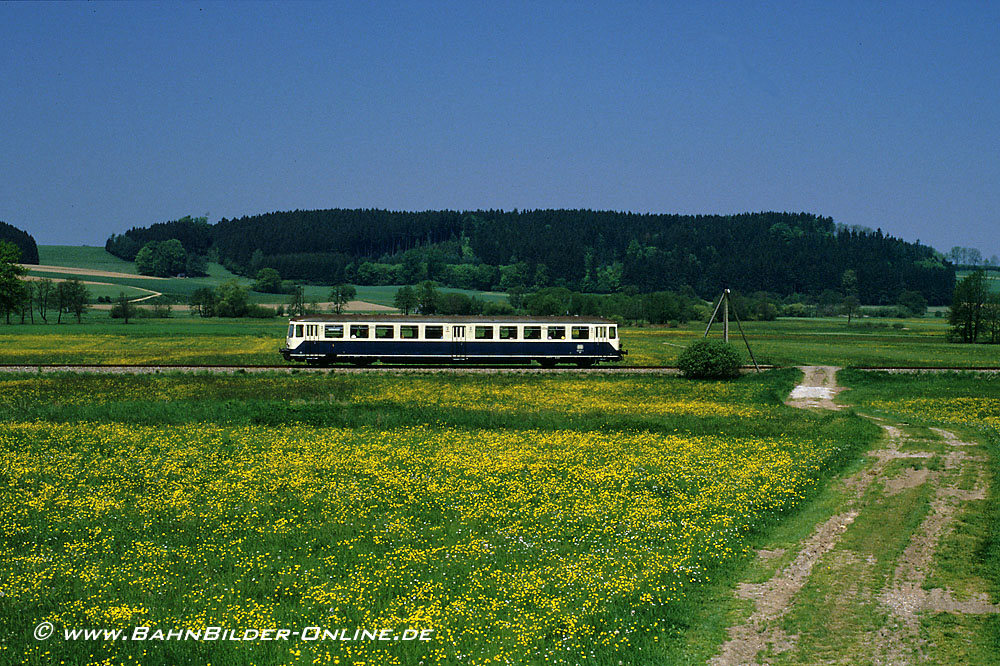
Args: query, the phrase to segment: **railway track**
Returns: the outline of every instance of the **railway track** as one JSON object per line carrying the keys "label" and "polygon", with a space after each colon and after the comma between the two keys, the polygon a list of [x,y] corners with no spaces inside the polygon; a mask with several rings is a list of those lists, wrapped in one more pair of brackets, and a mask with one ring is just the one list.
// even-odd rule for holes
{"label": "railway track", "polygon": [[274,372],[294,374],[299,373],[325,373],[330,374],[353,373],[431,372],[454,373],[537,373],[541,374],[564,373],[594,373],[598,374],[647,373],[675,374],[679,371],[674,367],[658,366],[591,367],[585,368],[570,366],[549,368],[527,365],[499,365],[481,364],[460,366],[436,364],[384,364],[360,367],[347,365],[343,366],[276,365],[260,366],[226,365],[195,365],[173,364],[145,365],[59,364],[0,364],[0,372],[19,373],[58,373],[63,372],[137,374],[176,373],[261,373]]}
{"label": "railway track", "polygon": [[[435,364],[388,364],[362,367],[348,366],[269,365],[263,366],[233,365],[197,365],[175,364],[140,365],[68,364],[0,364],[0,372],[13,373],[59,373],[64,372],[130,374],[187,373],[265,373],[269,372],[298,373],[326,373],[331,374],[384,372],[501,373],[545,374],[576,373],[599,374],[675,374],[679,372],[676,367],[662,366],[610,366],[583,368],[572,366],[549,368],[526,365],[477,365],[455,366]],[[940,372],[955,371],[1000,372],[1000,366],[861,366],[854,369],[870,371],[907,372]],[[761,370],[773,369],[780,366],[760,366]],[[744,366],[744,372],[753,372],[753,366]]]}

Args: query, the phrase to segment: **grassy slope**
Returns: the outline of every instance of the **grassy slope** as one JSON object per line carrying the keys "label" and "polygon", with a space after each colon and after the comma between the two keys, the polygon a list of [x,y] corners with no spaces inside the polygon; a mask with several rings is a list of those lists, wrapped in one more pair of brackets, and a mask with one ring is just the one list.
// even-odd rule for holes
{"label": "grassy slope", "polygon": [[[251,284],[249,280],[239,278],[218,264],[210,263],[208,267],[209,276],[202,278],[184,278],[156,279],[136,274],[134,263],[122,260],[106,252],[103,248],[84,246],[39,246],[40,261],[41,265],[48,265],[132,274],[135,277],[89,277],[64,273],[34,271],[35,276],[62,279],[75,277],[89,281],[108,283],[112,287],[88,286],[94,300],[105,291],[117,293],[123,288],[133,287],[160,292],[171,297],[176,301],[186,303],[192,293],[199,288],[205,287],[214,288],[226,280],[236,279],[246,286]],[[251,293],[252,302],[264,302],[268,299],[258,299],[259,294]]]}
{"label": "grassy slope", "polygon": [[123,260],[107,252],[102,247],[82,246],[38,245],[40,265],[63,266],[124,273],[137,274],[134,263]]}
{"label": "grassy slope", "polygon": [[[111,278],[105,277],[81,278],[87,280],[110,283],[112,287],[88,286],[93,298],[105,295],[117,296],[122,287],[132,286],[161,292],[185,304],[196,289],[204,287],[214,288],[223,282],[234,279],[247,287],[251,286],[252,281],[235,275],[217,263],[208,263],[208,276],[203,278],[173,278],[165,280],[152,279],[137,274],[134,263],[122,260],[106,252],[103,248],[86,246],[39,246],[40,264],[133,274],[135,278]],[[380,286],[357,286],[359,300],[392,307],[398,285]],[[305,298],[306,302],[325,302],[329,300],[330,287],[321,285],[305,285]],[[492,302],[506,301],[507,294],[446,288],[439,288],[440,292],[457,292]],[[250,292],[250,301],[256,303],[280,303],[289,301],[289,296],[285,295]],[[67,273],[52,273],[35,271],[35,276],[65,279],[78,276]],[[132,295],[126,288],[126,294]]]}

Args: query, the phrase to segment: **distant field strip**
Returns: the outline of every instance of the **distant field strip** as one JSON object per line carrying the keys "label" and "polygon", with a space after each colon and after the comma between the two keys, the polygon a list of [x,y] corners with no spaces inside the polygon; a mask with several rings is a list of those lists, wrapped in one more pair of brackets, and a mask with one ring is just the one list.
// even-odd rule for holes
{"label": "distant field strip", "polygon": [[167,278],[100,270],[71,267],[43,265],[21,264],[21,266],[32,272],[55,273],[101,277],[132,279],[147,280],[164,280]]}

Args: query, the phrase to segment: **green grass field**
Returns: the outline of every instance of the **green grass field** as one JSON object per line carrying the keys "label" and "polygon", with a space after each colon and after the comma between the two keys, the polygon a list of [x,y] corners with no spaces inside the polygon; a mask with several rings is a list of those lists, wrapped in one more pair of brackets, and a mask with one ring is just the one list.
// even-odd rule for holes
{"label": "green grass field", "polygon": [[[1000,292],[1000,269],[992,268],[985,268],[984,271],[986,276],[987,284],[993,292]],[[972,272],[968,270],[960,270],[956,272],[956,279],[960,280],[968,276]]]}
{"label": "green grass field", "polygon": [[71,267],[133,274],[138,275],[134,263],[123,260],[105,251],[103,247],[84,246],[38,245],[39,264],[43,265]]}
{"label": "green grass field", "polygon": [[139,299],[153,295],[149,292],[156,290],[150,289],[146,289],[130,285],[115,285],[93,284],[86,284],[92,302],[97,302],[99,298],[109,298],[116,301],[123,292],[128,299]]}
{"label": "green grass field", "polygon": [[[748,322],[743,325],[754,357],[759,364],[860,366],[880,367],[919,366],[975,367],[1000,365],[1000,348],[992,345],[965,345],[948,343],[946,336],[948,330],[947,319],[931,318],[895,320],[859,320],[848,326],[845,317],[807,319],[783,318],[773,322]],[[629,350],[629,362],[640,365],[673,365],[685,346],[704,335],[705,324],[693,323],[679,328],[649,328],[625,329],[622,334],[624,344]],[[742,339],[733,326],[730,333],[730,342],[736,344],[748,365],[751,359]],[[714,325],[711,335],[721,336],[721,327]]]}

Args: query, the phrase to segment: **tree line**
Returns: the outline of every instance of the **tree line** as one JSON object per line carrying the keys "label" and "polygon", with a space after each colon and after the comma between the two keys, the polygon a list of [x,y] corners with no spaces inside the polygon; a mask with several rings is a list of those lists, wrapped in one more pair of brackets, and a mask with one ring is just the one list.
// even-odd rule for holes
{"label": "tree line", "polygon": [[[598,294],[577,292],[561,287],[548,287],[537,291],[525,293],[515,290],[509,293],[506,301],[490,301],[458,292],[443,292],[434,281],[424,281],[415,286],[404,286],[397,289],[394,305],[405,314],[488,315],[526,314],[536,316],[561,315],[600,316],[619,320],[624,325],[677,325],[692,321],[707,321],[712,308],[690,289],[679,292],[665,291],[642,293],[629,290],[613,294]],[[817,297],[808,297],[798,294],[783,298],[766,292],[743,293],[733,290],[730,295],[730,307],[735,316],[745,321],[772,321],[780,317],[825,317],[845,314],[849,317],[861,313],[850,291],[851,279],[844,282],[848,291],[827,290]],[[868,316],[883,317],[923,317],[929,305],[920,292],[903,292],[897,304],[865,310]]]}
{"label": "tree line", "polygon": [[995,254],[988,258],[984,257],[980,249],[957,246],[953,246],[944,256],[956,266],[966,266],[975,268],[980,266],[991,267],[1000,267],[1000,258]]}
{"label": "tree line", "polygon": [[954,264],[928,246],[904,241],[875,230],[837,225],[829,218],[807,213],[764,212],[735,215],[666,215],[584,210],[495,210],[400,212],[374,209],[275,212],[206,224],[203,218],[191,218],[134,229],[108,239],[107,250],[132,261],[147,244],[176,238],[186,252],[201,256],[209,254],[237,274],[253,277],[263,268],[273,268],[285,279],[325,284],[350,283],[364,285],[415,284],[428,279],[450,287],[485,290],[536,290],[555,286],[581,292],[612,294],[630,288],[642,293],[689,290],[706,299],[727,287],[786,295],[798,293],[814,295],[838,286],[845,271],[852,270],[857,278],[856,297],[861,305],[892,305],[906,291],[918,291],[932,306],[950,303],[955,283]]}
{"label": "tree line", "polygon": [[196,217],[186,216],[178,220],[155,224],[144,228],[134,227],[122,234],[114,234],[107,239],[104,249],[111,254],[127,261],[135,262],[139,274],[163,277],[183,275],[192,276],[204,276],[214,237],[213,227],[208,224],[207,217]]}
{"label": "tree line", "polygon": [[21,323],[34,322],[36,312],[42,321],[48,323],[50,314],[55,313],[58,323],[62,322],[63,313],[75,315],[79,323],[88,306],[90,295],[84,284],[78,279],[74,279],[56,282],[50,279],[31,281],[22,278],[28,271],[21,266],[21,249],[8,241],[0,241],[0,308],[7,324],[11,324],[11,318],[19,316]]}

